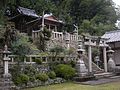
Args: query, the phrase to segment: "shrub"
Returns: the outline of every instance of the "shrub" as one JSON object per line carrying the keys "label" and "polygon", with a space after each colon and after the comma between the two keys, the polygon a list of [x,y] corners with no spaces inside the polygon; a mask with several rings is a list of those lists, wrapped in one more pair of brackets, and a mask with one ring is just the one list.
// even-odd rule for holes
{"label": "shrub", "polygon": [[35,68],[36,67],[34,67],[31,65],[26,65],[23,70],[23,73],[29,76],[32,76],[36,74],[37,72]]}
{"label": "shrub", "polygon": [[22,83],[26,84],[29,80],[29,76],[28,76],[24,74],[20,74],[19,76],[14,79],[15,84],[19,85],[20,84],[24,84]]}
{"label": "shrub", "polygon": [[67,79],[67,80],[72,78],[75,74],[75,69],[68,65],[62,64],[60,64],[56,66],[55,71],[56,75],[65,79]]}
{"label": "shrub", "polygon": [[47,81],[49,77],[48,76],[47,74],[43,73],[38,73],[40,74],[36,75],[36,79],[46,82],[44,81]]}
{"label": "shrub", "polygon": [[35,59],[36,64],[42,65],[40,64],[42,64],[42,60],[38,58]]}
{"label": "shrub", "polygon": [[52,71],[48,73],[49,78],[54,79],[56,78],[56,73],[53,71]]}
{"label": "shrub", "polygon": [[33,76],[31,76],[29,79],[29,81],[33,82],[37,79]]}
{"label": "shrub", "polygon": [[19,77],[14,77],[13,82],[17,85],[23,84],[22,83],[21,78]]}
{"label": "shrub", "polygon": [[25,75],[26,74],[22,74],[21,73],[20,78],[22,82],[23,83],[27,83],[29,80],[29,76]]}

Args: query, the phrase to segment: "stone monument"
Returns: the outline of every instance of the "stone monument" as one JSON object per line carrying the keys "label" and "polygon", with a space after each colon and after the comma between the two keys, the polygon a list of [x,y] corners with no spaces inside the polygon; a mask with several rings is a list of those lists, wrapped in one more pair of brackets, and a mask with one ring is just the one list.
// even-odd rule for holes
{"label": "stone monument", "polygon": [[0,90],[15,90],[15,86],[13,82],[12,83],[11,74],[9,72],[9,67],[8,69],[9,61],[10,59],[8,55],[12,52],[8,51],[8,49],[7,45],[5,45],[3,53],[3,59],[4,73],[2,79],[0,81]]}
{"label": "stone monument", "polygon": [[110,47],[108,51],[107,51],[109,59],[108,62],[108,71],[114,71],[116,67],[115,63],[112,57],[113,57],[113,54],[114,52]]}
{"label": "stone monument", "polygon": [[82,49],[79,49],[77,50],[78,54],[78,60],[76,64],[76,67],[78,76],[86,76],[88,73],[88,69],[87,69],[85,64],[83,60],[83,52],[86,50]]}

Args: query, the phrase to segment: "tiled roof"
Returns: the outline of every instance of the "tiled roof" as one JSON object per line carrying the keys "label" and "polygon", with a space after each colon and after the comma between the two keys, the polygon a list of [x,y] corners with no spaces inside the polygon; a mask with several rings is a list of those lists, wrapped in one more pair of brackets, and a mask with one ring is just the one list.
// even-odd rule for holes
{"label": "tiled roof", "polygon": [[28,16],[39,17],[36,13],[35,10],[33,10],[21,7],[18,7],[17,9],[20,14],[23,14]]}
{"label": "tiled roof", "polygon": [[[57,22],[61,23],[65,23],[63,21],[59,20],[51,13],[50,14],[46,14],[45,13],[44,18],[48,20]],[[52,17],[52,18],[51,19],[51,17]]]}
{"label": "tiled roof", "polygon": [[120,41],[120,30],[116,30],[114,31],[107,32],[101,37],[104,38],[108,38],[107,42],[109,43],[112,42],[116,42]]}

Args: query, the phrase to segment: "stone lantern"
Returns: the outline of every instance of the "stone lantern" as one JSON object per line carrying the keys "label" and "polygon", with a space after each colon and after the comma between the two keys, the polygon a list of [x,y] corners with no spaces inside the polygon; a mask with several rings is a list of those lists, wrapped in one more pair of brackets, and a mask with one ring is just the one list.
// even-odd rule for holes
{"label": "stone lantern", "polygon": [[109,50],[107,52],[109,58],[108,63],[108,70],[110,71],[114,71],[114,70],[116,67],[115,63],[112,57],[113,57],[114,49],[113,51],[110,47]]}
{"label": "stone lantern", "polygon": [[3,77],[6,78],[10,78],[11,76],[9,72],[8,66],[10,58],[7,56],[12,52],[8,51],[8,48],[6,44],[4,47],[3,56],[3,60],[4,72]]}
{"label": "stone lantern", "polygon": [[86,50],[82,49],[79,49],[77,50],[78,54],[78,60],[76,64],[76,67],[78,76],[86,76],[88,72],[88,70],[85,65],[83,58],[83,52]]}
{"label": "stone lantern", "polygon": [[12,52],[8,51],[8,48],[6,44],[4,47],[4,51],[2,52],[3,56],[3,60],[4,72],[3,77],[0,81],[0,87],[1,89],[0,90],[16,90],[16,87],[12,81],[11,76],[11,74],[9,72],[9,67],[8,69],[9,61],[10,59],[8,55]]}
{"label": "stone lantern", "polygon": [[98,66],[99,66],[100,58],[98,55],[95,57],[95,61],[97,65]]}

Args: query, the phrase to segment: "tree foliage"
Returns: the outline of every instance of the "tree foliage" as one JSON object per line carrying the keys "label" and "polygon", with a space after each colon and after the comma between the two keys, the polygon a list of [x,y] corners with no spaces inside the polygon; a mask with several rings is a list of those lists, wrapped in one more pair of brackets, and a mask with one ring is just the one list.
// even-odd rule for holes
{"label": "tree foliage", "polygon": [[56,46],[50,49],[51,54],[52,52],[55,58],[59,55],[61,54],[59,53],[62,53],[66,50],[61,46]]}
{"label": "tree foliage", "polygon": [[16,41],[13,42],[11,47],[12,51],[13,54],[16,55],[22,56],[27,55],[30,53],[30,42],[28,41],[28,37],[21,34],[18,34],[17,37]]}
{"label": "tree foliage", "polygon": [[[22,6],[27,8],[31,8],[35,10],[36,10],[39,15],[42,15],[42,12],[45,11],[47,13],[52,13],[60,19],[67,23],[68,24],[77,24],[79,26],[80,30],[79,32],[83,32],[81,30],[82,28],[84,32],[84,29],[82,25],[85,23],[85,19],[86,20],[90,22],[90,28],[86,27],[91,31],[87,32],[93,35],[100,35],[104,33],[104,32],[109,30],[113,30],[115,27],[114,23],[116,22],[117,18],[114,5],[113,5],[114,3],[110,0],[77,0],[2,0],[1,3],[1,7],[5,7],[10,6],[12,8],[18,6]],[[101,25],[103,25],[103,29],[101,32],[101,30],[99,31]],[[1,10],[3,11],[2,8]],[[86,30],[85,31],[86,33]]]}
{"label": "tree foliage", "polygon": [[51,35],[51,31],[47,30],[49,29],[44,28],[44,30],[40,32],[39,31],[39,36],[36,40],[35,42],[39,50],[44,51],[48,50],[47,49],[46,45],[48,44],[46,42],[50,40]]}

